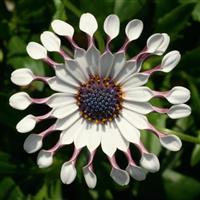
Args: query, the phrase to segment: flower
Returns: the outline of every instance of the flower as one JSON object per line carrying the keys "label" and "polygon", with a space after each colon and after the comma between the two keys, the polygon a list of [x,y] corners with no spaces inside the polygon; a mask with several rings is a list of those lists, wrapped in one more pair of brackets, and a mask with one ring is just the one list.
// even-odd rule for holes
{"label": "flower", "polygon": [[[121,185],[128,185],[130,176],[139,181],[144,180],[146,176],[147,172],[155,172],[159,170],[160,166],[157,156],[147,150],[140,139],[140,130],[147,130],[157,136],[162,146],[172,151],[178,151],[181,147],[181,141],[176,135],[168,135],[157,130],[148,120],[146,115],[152,112],[157,112],[161,114],[166,114],[173,119],[181,118],[190,115],[191,111],[190,107],[184,103],[190,98],[190,91],[183,87],[177,86],[168,91],[155,91],[145,86],[150,76],[156,72],[170,72],[179,62],[181,57],[179,52],[175,50],[168,53],[163,57],[161,64],[146,71],[141,71],[142,64],[148,58],[153,55],[162,56],[166,50],[170,41],[169,36],[165,33],[158,33],[154,34],[148,38],[146,45],[142,51],[132,58],[126,60],[126,49],[128,45],[139,37],[143,29],[143,24],[141,20],[135,19],[129,22],[125,29],[126,39],[124,45],[115,53],[111,52],[110,45],[113,39],[118,36],[120,29],[120,22],[118,17],[113,14],[108,16],[104,22],[104,30],[107,35],[107,39],[106,48],[102,55],[95,45],[93,35],[97,31],[98,25],[94,16],[89,13],[85,13],[80,18],[79,27],[81,31],[85,32],[88,38],[88,47],[86,50],[79,47],[73,39],[74,31],[73,27],[69,24],[63,21],[56,19],[51,24],[52,28],[55,33],[48,31],[43,32],[40,37],[42,45],[35,42],[30,42],[27,46],[27,51],[30,57],[34,59],[40,59],[49,64],[55,72],[54,77],[44,77],[36,75],[29,69],[24,68],[15,70],[11,75],[11,81],[17,85],[21,86],[25,86],[36,80],[42,81],[47,84],[56,93],[48,97],[42,98],[31,98],[26,92],[18,92],[10,97],[10,105],[14,108],[22,110],[26,109],[30,104],[45,104],[51,108],[50,112],[42,116],[26,115],[17,125],[17,132],[26,133],[32,131],[35,127],[37,123],[50,118],[56,118],[55,123],[47,129],[38,134],[30,134],[24,142],[24,149],[29,153],[33,153],[41,149],[44,140],[47,135],[57,131],[61,132],[59,139],[54,147],[47,150],[43,149],[39,152],[37,160],[38,166],[42,168],[50,166],[53,162],[53,157],[56,151],[63,146],[74,143],[74,152],[69,161],[65,162],[62,166],[60,176],[63,183],[68,184],[74,181],[77,173],[75,167],[77,158],[83,147],[87,147],[89,154],[88,164],[82,168],[86,184],[93,189],[98,181],[93,169],[93,161],[97,147],[101,146],[102,150],[107,156],[112,168],[110,175],[114,181]],[[115,153],[117,149],[123,152],[128,161],[128,167],[124,170],[119,167],[115,158]],[[166,100],[173,105],[169,108],[162,108],[151,105],[148,101],[155,97],[158,97]],[[60,40],[57,35],[65,37],[71,44],[74,50],[73,57],[69,55],[62,49]],[[141,154],[140,165],[136,164],[130,152],[130,143],[134,144],[139,150]],[[56,52],[63,57],[64,63],[57,63],[49,57],[47,52]]]}

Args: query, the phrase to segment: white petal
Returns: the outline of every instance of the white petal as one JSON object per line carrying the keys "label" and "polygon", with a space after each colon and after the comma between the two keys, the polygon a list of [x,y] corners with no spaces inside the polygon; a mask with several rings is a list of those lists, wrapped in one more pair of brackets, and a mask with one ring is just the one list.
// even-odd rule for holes
{"label": "white petal", "polygon": [[60,174],[61,181],[65,184],[71,184],[74,180],[76,178],[76,174],[77,174],[75,166],[70,162],[65,162],[62,166]]}
{"label": "white petal", "polygon": [[54,78],[50,78],[48,81],[48,84],[51,89],[58,92],[62,92],[71,94],[75,94],[77,93],[77,89],[73,87],[72,87],[56,77],[52,77]]}
{"label": "white petal", "polygon": [[29,56],[34,59],[42,59],[47,58],[47,51],[43,46],[38,43],[34,42],[29,42],[26,48],[26,50]]}
{"label": "white petal", "polygon": [[122,151],[127,152],[127,151],[129,147],[129,141],[127,141],[124,137],[119,131],[117,128],[118,127],[115,127],[116,131],[115,132],[115,136],[114,140],[116,144],[117,148],[118,149]]}
{"label": "white petal", "polygon": [[142,157],[140,161],[141,166],[150,172],[155,173],[153,172],[157,172],[160,168],[160,164],[158,159],[157,156],[152,153],[144,153],[143,152]]}
{"label": "white petal", "polygon": [[114,79],[119,75],[124,66],[126,61],[125,54],[124,52],[122,52],[114,54],[114,56],[113,67],[111,71],[111,77]]}
{"label": "white petal", "polygon": [[149,129],[149,124],[147,119],[146,116],[144,116],[138,113],[136,113],[125,108],[122,111],[122,116],[129,121],[132,125],[138,129]]}
{"label": "white petal", "polygon": [[13,72],[12,71],[11,77],[11,81],[15,84],[21,86],[25,86],[29,84],[33,81],[35,76],[34,75],[30,69],[26,68],[20,68],[22,69],[18,69]]}
{"label": "white petal", "polygon": [[76,111],[78,110],[78,106],[74,103],[66,105],[62,106],[56,107],[52,110],[52,116],[54,116],[56,118],[61,119],[66,117],[70,115]]}
{"label": "white petal", "polygon": [[37,163],[40,169],[41,168],[45,168],[51,166],[53,162],[53,153],[51,152],[49,152],[45,150],[40,150],[40,151],[37,157]]}
{"label": "white petal", "polygon": [[140,167],[135,165],[131,165],[129,164],[126,169],[126,170],[130,175],[131,177],[138,181],[141,181],[146,179],[146,172],[147,174],[146,170]]}
{"label": "white petal", "polygon": [[95,124],[93,124],[87,128],[88,135],[87,148],[88,148],[90,152],[92,152],[100,145],[102,132],[102,127],[99,126]]}
{"label": "white petal", "polygon": [[69,66],[66,65],[60,65],[56,67],[55,71],[57,78],[58,78],[67,84],[72,86],[75,87],[79,87],[80,85],[79,81],[76,80],[78,79],[76,79],[68,72],[66,68]]}
{"label": "white petal", "polygon": [[162,33],[163,37],[164,37],[162,43],[161,44],[154,53],[154,54],[159,55],[163,55],[163,54],[166,50],[168,47],[170,40],[170,38],[168,34],[164,33]]}
{"label": "white petal", "polygon": [[174,105],[171,107],[170,108],[168,112],[167,113],[170,118],[174,119],[183,118],[189,116],[191,113],[191,109],[188,105],[184,104],[177,104],[179,105]]}
{"label": "white petal", "polygon": [[83,131],[84,125],[82,118],[81,118],[75,122],[74,123],[70,128],[66,129],[61,133],[60,138],[60,144],[64,145],[71,144],[74,140],[79,134],[79,133]]}
{"label": "white petal", "polygon": [[152,53],[156,52],[158,48],[159,48],[162,43],[164,39],[164,36],[162,34],[158,33],[157,33],[155,34],[154,34],[148,38],[147,43],[147,51],[148,53]]}
{"label": "white petal", "polygon": [[48,98],[48,99],[46,103],[48,106],[52,108],[61,106],[62,105],[70,104],[74,103],[75,105],[76,101],[76,100],[74,96],[66,93],[56,93],[54,94],[49,97]]}
{"label": "white petal", "polygon": [[150,103],[138,102],[128,101],[124,101],[123,103],[123,107],[124,107],[135,112],[146,115],[147,114],[151,113],[153,110],[153,108]]}
{"label": "white petal", "polygon": [[57,19],[55,20],[51,23],[51,26],[54,32],[59,35],[63,36],[67,36],[71,38],[73,37],[74,32],[74,28],[69,24],[61,20]]}
{"label": "white petal", "polygon": [[37,134],[30,134],[26,139],[23,146],[25,151],[28,153],[33,153],[37,151],[41,148],[43,143],[42,142],[42,138],[43,140],[42,136],[41,136]]}
{"label": "white petal", "polygon": [[76,112],[62,119],[58,119],[55,124],[55,129],[57,130],[61,130],[61,131],[66,129],[68,128],[76,121],[80,118],[80,116],[79,112]]}
{"label": "white petal", "polygon": [[129,41],[135,40],[138,39],[141,34],[141,33],[143,29],[143,22],[141,20],[135,19],[131,21],[127,24],[127,25],[125,29],[126,34]]}
{"label": "white petal", "polygon": [[83,69],[82,71],[82,66],[79,65],[77,61],[73,60],[67,60],[65,61],[65,65],[67,72],[69,72],[77,81],[81,82],[85,82],[87,80],[88,76],[89,75],[85,76],[84,71]]}
{"label": "white petal", "polygon": [[35,127],[36,123],[36,119],[35,116],[31,115],[29,115],[25,116],[22,120],[19,121],[16,127],[17,131],[21,133],[26,133],[32,131]]}
{"label": "white petal", "polygon": [[23,92],[20,92],[16,93],[10,97],[9,102],[10,106],[11,106],[16,109],[21,110],[25,110],[32,102],[31,98],[30,97],[27,93]]}
{"label": "white petal", "polygon": [[127,185],[128,185],[128,184],[130,180],[129,174],[124,170],[117,168],[112,168],[110,175],[114,181],[118,184],[122,186]]}
{"label": "white petal", "polygon": [[84,167],[83,169],[83,173],[87,186],[92,189],[95,188],[97,182],[97,178],[94,172],[88,167]]}
{"label": "white petal", "polygon": [[135,75],[135,73],[137,69],[137,65],[136,61],[128,61],[124,64],[123,68],[118,75],[116,79],[117,82],[121,84],[122,84],[128,80],[134,73]]}
{"label": "white petal", "polygon": [[119,118],[115,120],[118,128],[119,128],[120,131],[124,138],[128,141],[133,143],[138,144],[140,143],[140,133],[138,129],[137,129],[133,126],[126,120],[122,117],[120,118]]}
{"label": "white petal", "polygon": [[98,69],[100,57],[100,53],[97,49],[96,47],[92,46],[87,50],[85,57],[86,55],[86,58],[88,66],[90,73],[94,74],[92,75],[97,75],[98,73]]}
{"label": "white petal", "polygon": [[120,27],[120,23],[119,19],[117,15],[111,14],[113,15],[110,15],[105,19],[104,24],[104,29],[105,33],[109,36],[111,40],[118,36]]}
{"label": "white petal", "polygon": [[113,155],[117,149],[117,145],[115,139],[116,133],[117,135],[118,130],[113,128],[109,123],[106,127],[103,128],[107,129],[102,132],[101,146],[104,153],[110,157],[114,156]]}
{"label": "white petal", "polygon": [[182,143],[180,139],[178,139],[180,138],[174,135],[167,135],[165,136],[160,137],[160,142],[162,146],[171,151],[179,151],[181,149],[182,145]]}
{"label": "white petal", "polygon": [[92,37],[94,33],[95,33],[98,27],[98,26],[97,22],[95,18],[92,14],[88,13],[85,13],[81,15],[79,25],[80,30],[86,33]]}
{"label": "white petal", "polygon": [[130,88],[129,90],[125,92],[125,94],[124,98],[129,101],[144,102],[146,102],[150,100],[153,96],[153,92],[147,87],[133,87],[135,88]]}
{"label": "white petal", "polygon": [[105,77],[109,76],[110,74],[110,72],[112,68],[114,58],[113,54],[109,52],[105,52],[100,58],[99,68],[99,72],[100,76]]}
{"label": "white petal", "polygon": [[74,137],[74,144],[77,149],[79,149],[86,146],[88,143],[89,135],[87,130],[89,127],[91,125],[84,120],[83,122],[84,124],[82,130],[82,132],[81,130],[75,139]]}
{"label": "white petal", "polygon": [[123,90],[126,91],[131,89],[129,88],[138,87],[144,85],[146,82],[147,84],[148,78],[149,80],[149,75],[144,73],[136,73],[138,74],[133,74],[133,75],[129,77],[129,79],[125,81],[126,82],[122,84]]}
{"label": "white petal", "polygon": [[61,41],[60,40],[53,32],[48,31],[44,31],[40,36],[40,39],[43,45],[48,51],[52,52],[56,51],[54,52],[59,52],[60,50]]}
{"label": "white petal", "polygon": [[166,98],[170,103],[175,104],[179,104],[187,102],[190,98],[190,91],[186,88],[179,86],[175,86],[177,87],[172,88],[168,94],[167,94]]}
{"label": "white petal", "polygon": [[161,70],[162,71],[167,73],[169,72],[176,67],[176,66],[179,62],[181,58],[181,56],[179,52],[175,50],[173,51],[172,51],[165,55],[162,60],[161,67],[160,66]]}

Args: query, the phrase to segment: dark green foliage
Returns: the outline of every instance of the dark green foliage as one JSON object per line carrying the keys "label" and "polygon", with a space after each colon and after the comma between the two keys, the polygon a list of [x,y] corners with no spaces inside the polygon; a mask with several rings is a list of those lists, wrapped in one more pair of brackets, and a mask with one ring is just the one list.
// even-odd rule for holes
{"label": "dark green foliage", "polygon": [[[89,200],[130,200],[134,199],[143,200],[147,199],[166,200],[200,200],[200,145],[187,142],[183,142],[183,149],[177,153],[169,152],[160,148],[158,140],[147,132],[142,133],[142,137],[147,148],[158,155],[161,163],[161,171],[155,174],[149,174],[145,182],[137,182],[132,179],[128,186],[122,187],[115,184],[109,176],[110,169],[106,157],[99,149],[95,160],[95,168],[98,178],[97,187],[93,190],[89,190],[84,181],[81,168],[87,162],[86,151],[82,153],[77,163],[78,175],[75,182],[68,186],[62,184],[59,175],[61,164],[69,158],[72,152],[72,147],[67,147],[56,154],[53,166],[47,169],[39,169],[36,165],[36,154],[32,155],[26,154],[23,149],[23,142],[26,136],[18,133],[15,129],[17,122],[28,113],[38,114],[37,108],[33,106],[24,112],[16,111],[9,107],[8,102],[9,96],[20,90],[28,90],[31,96],[48,96],[50,92],[49,88],[37,82],[33,84],[28,88],[20,88],[13,85],[10,80],[10,74],[15,69],[23,67],[29,67],[37,74],[42,75],[51,73],[46,65],[39,61],[35,61],[29,58],[25,50],[26,44],[30,41],[39,41],[39,33],[50,28],[50,22],[56,18],[66,20],[75,27],[76,33],[75,37],[81,46],[85,46],[85,39],[78,29],[79,16],[84,12],[91,12],[97,17],[99,24],[99,29],[95,36],[96,41],[100,49],[104,48],[104,40],[105,34],[102,28],[103,21],[108,14],[114,13],[118,14],[121,20],[121,35],[112,42],[112,48],[117,49],[123,42],[125,25],[130,20],[134,18],[142,19],[144,23],[144,31],[139,40],[134,42],[128,51],[131,57],[136,52],[144,47],[147,37],[156,32],[167,32],[171,38],[169,50],[177,49],[182,53],[182,59],[179,65],[169,74],[158,73],[153,76],[149,84],[152,89],[166,90],[175,85],[182,85],[190,88],[192,97],[189,103],[193,111],[190,118],[173,121],[164,116],[152,114],[148,117],[155,127],[172,129],[196,137],[200,137],[200,55],[200,0],[194,0],[1,0],[0,5],[0,125],[1,129],[0,134],[0,200]],[[148,69],[160,60],[156,56],[145,62],[144,68]],[[46,138],[50,140],[45,145],[49,147],[56,138]],[[118,159],[124,167],[122,156],[119,152]],[[167,106],[160,101],[155,100],[156,105]],[[43,114],[46,108],[41,108],[39,112]],[[9,11],[8,4],[15,7]],[[138,152],[132,150],[138,158]]]}

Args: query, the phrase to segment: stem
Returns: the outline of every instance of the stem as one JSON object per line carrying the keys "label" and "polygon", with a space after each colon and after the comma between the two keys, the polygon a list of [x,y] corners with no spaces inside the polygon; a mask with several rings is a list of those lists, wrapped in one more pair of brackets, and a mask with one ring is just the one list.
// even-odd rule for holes
{"label": "stem", "polygon": [[167,134],[173,134],[178,136],[179,137],[183,140],[189,142],[197,144],[200,144],[200,138],[184,134],[183,133],[168,129],[165,128],[165,129],[160,130],[164,132]]}
{"label": "stem", "polygon": [[[80,10],[74,5],[69,1],[67,0],[63,0],[63,5],[68,9],[75,15],[78,17],[80,17],[82,13],[82,11]],[[103,38],[102,37],[99,31],[97,30],[94,36],[98,44],[99,50],[102,51],[103,51],[105,47]]]}

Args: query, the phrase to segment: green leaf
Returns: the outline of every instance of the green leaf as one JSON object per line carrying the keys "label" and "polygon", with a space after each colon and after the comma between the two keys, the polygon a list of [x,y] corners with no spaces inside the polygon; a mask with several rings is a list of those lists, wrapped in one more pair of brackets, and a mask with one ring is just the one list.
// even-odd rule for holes
{"label": "green leaf", "polygon": [[146,2],[146,0],[139,0],[141,1],[135,0],[116,0],[114,4],[114,13],[118,15],[120,19],[121,23],[122,22],[126,20],[131,19],[132,17],[137,15],[142,9]]}
{"label": "green leaf", "polygon": [[0,199],[3,200],[14,200],[12,199],[19,200],[23,200],[24,198],[24,196],[21,190],[17,184],[16,184],[12,178],[8,177],[5,178],[0,181],[0,189],[1,187],[0,194]]}
{"label": "green leaf", "polygon": [[193,19],[199,22],[200,22],[200,2],[198,2],[195,7],[192,13]]}
{"label": "green leaf", "polygon": [[54,4],[56,8],[56,11],[53,17],[53,19],[60,19],[65,21],[67,19],[64,6],[61,0],[53,0]]}
{"label": "green leaf", "polygon": [[[192,152],[191,161],[191,166],[193,166],[197,165],[200,161],[200,145],[198,144],[196,145],[195,146]],[[200,138],[200,129],[198,132],[198,138]]]}
{"label": "green leaf", "polygon": [[182,32],[183,29],[187,28],[189,19],[190,16],[195,4],[191,3],[189,4],[185,4],[178,7],[177,7],[163,17],[158,20],[158,24],[156,26],[156,31],[161,32],[166,32],[170,35],[172,40],[174,40],[181,36]]}
{"label": "green leaf", "polygon": [[163,175],[164,182],[163,180],[164,187],[166,194],[166,199],[169,200],[183,200],[198,199],[198,198],[200,194],[200,182],[199,182],[192,178],[176,172],[171,170],[166,170]]}

